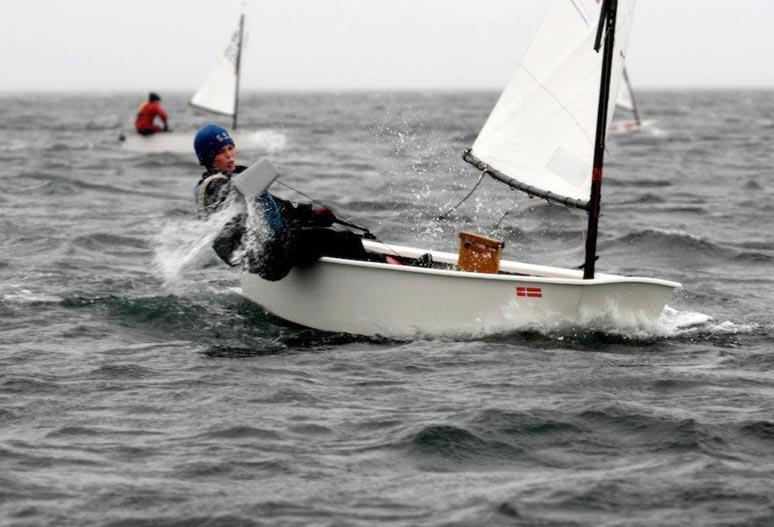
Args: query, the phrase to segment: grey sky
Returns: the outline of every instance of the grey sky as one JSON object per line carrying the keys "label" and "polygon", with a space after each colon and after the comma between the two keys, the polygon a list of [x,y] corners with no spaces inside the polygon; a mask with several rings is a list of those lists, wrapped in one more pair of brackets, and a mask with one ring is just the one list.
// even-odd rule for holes
{"label": "grey sky", "polygon": [[[243,89],[363,89],[482,88],[498,90],[504,86],[548,7],[550,0],[252,0],[249,42],[244,58]],[[39,90],[184,90],[194,90],[223,50],[237,22],[242,0],[5,0],[0,7],[0,91]],[[628,64],[633,83],[639,87],[774,87],[774,38],[770,37],[774,19],[774,2],[770,0],[638,0]]]}

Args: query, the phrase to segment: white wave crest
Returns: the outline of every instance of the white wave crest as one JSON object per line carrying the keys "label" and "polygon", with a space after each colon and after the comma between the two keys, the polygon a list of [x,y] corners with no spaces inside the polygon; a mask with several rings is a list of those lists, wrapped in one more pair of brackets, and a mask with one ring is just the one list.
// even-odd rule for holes
{"label": "white wave crest", "polygon": [[212,243],[225,225],[243,211],[244,205],[235,199],[229,198],[226,204],[217,212],[211,215],[204,221],[196,219],[176,220],[165,223],[153,239],[152,243],[154,255],[153,262],[153,269],[155,273],[162,281],[165,288],[173,292],[180,292],[185,285],[184,276],[186,271],[202,266],[213,259]]}

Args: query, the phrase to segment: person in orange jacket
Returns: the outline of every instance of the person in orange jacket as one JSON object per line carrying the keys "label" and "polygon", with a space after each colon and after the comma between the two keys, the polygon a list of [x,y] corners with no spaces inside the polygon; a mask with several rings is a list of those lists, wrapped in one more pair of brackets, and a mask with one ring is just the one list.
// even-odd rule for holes
{"label": "person in orange jacket", "polygon": [[[148,102],[142,104],[139,108],[135,123],[136,132],[142,135],[150,135],[158,132],[169,131],[168,124],[168,117],[166,112],[159,103],[161,97],[152,91],[148,98]],[[163,128],[155,124],[154,121],[157,115],[163,123]]]}

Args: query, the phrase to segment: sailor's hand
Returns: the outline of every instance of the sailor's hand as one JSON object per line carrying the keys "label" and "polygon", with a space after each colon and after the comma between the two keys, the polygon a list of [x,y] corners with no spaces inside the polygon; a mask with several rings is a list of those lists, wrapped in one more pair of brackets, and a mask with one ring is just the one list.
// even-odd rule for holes
{"label": "sailor's hand", "polygon": [[313,221],[318,224],[326,226],[332,225],[337,219],[335,215],[331,210],[324,206],[320,206],[313,209]]}

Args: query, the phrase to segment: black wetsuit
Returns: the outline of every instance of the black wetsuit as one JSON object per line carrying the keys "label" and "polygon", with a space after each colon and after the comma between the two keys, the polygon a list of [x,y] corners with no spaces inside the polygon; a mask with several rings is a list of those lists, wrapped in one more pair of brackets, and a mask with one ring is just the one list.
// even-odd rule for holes
{"label": "black wetsuit", "polygon": [[[332,222],[331,217],[319,214],[308,204],[295,204],[265,192],[255,199],[258,212],[262,213],[269,232],[259,251],[246,251],[242,262],[233,261],[234,253],[243,246],[243,238],[247,232],[245,224],[246,214],[241,214],[226,225],[213,244],[213,249],[223,261],[232,266],[245,264],[247,269],[267,280],[274,281],[284,278],[294,266],[309,266],[322,256],[329,256],[360,260],[374,260],[363,248],[361,237],[353,232],[331,228]],[[196,188],[196,200],[201,214],[205,216],[217,210],[225,201],[231,187],[232,174],[215,171],[204,172]],[[233,174],[241,173],[247,167],[237,166]],[[384,261],[377,257],[375,261]]]}

